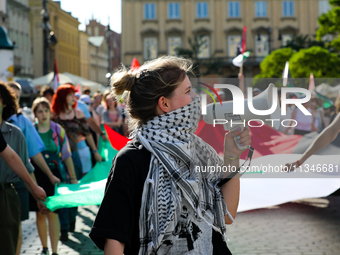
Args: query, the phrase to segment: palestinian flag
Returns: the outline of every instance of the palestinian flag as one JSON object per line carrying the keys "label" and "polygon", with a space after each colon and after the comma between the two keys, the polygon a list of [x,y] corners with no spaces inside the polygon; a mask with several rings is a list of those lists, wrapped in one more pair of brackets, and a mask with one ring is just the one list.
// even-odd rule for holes
{"label": "palestinian flag", "polygon": [[121,135],[113,130],[108,126],[105,124],[104,123],[104,127],[109,140],[111,145],[114,149],[118,150],[118,151],[124,147],[130,139],[126,138],[126,137]]}
{"label": "palestinian flag", "polygon": [[335,104],[334,103],[332,100],[321,94],[315,90],[313,91],[315,95],[319,98],[323,99],[324,103],[323,108],[326,109]]}
{"label": "palestinian flag", "polygon": [[133,58],[131,66],[132,71],[133,70],[137,69],[141,66],[140,65],[137,59],[135,58]]}
{"label": "palestinian flag", "polygon": [[240,67],[241,67],[241,65],[245,62],[246,58],[248,58],[250,54],[250,51],[246,51],[248,52],[244,52],[244,53],[239,55],[232,60],[232,62],[235,66]]}
{"label": "palestinian flag", "polygon": [[237,55],[244,54],[246,50],[246,34],[247,28],[245,25],[243,29],[243,34],[242,39],[239,43],[237,47]]}

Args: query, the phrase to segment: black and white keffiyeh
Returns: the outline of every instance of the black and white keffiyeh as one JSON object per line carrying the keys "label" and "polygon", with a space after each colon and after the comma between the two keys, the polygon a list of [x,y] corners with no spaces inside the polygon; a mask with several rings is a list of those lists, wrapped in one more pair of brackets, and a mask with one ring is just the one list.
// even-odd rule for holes
{"label": "black and white keffiyeh", "polygon": [[200,100],[198,96],[189,104],[172,112],[155,117],[137,129],[133,134],[134,139],[138,141],[148,150],[152,153],[148,175],[144,184],[139,222],[141,247],[138,255],[155,254],[163,239],[173,231],[181,214],[181,201],[183,197],[187,200],[199,217],[214,229],[222,234],[226,231],[224,217],[226,213],[232,218],[226,207],[220,188],[216,186],[222,174],[197,171],[196,166],[222,166],[223,162],[214,149],[200,138],[195,135],[200,116]]}

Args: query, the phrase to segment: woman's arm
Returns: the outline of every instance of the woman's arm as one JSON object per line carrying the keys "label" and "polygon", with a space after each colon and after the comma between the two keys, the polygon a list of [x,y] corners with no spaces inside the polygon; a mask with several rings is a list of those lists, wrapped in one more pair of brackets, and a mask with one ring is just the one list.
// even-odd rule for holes
{"label": "woman's arm", "polygon": [[[251,143],[250,136],[250,132],[249,128],[244,129],[241,133],[240,129],[229,133],[225,135],[224,146],[224,165],[231,167],[227,169],[238,168],[239,166],[239,158],[244,150],[238,149],[233,138],[234,135],[237,139],[239,144],[243,146],[250,145]],[[233,219],[236,217],[237,210],[239,201],[239,197],[240,185],[239,175],[237,175],[226,183],[221,187],[222,192],[227,208]],[[227,214],[225,217],[225,223],[228,224],[234,223],[232,219],[231,220]],[[228,175],[233,172],[228,172],[224,174],[223,178],[228,178]]]}
{"label": "woman's arm", "polygon": [[72,157],[69,157],[64,160],[64,161],[70,175],[71,179],[71,183],[74,184],[78,183],[78,181],[75,173],[74,166],[72,159]]}
{"label": "woman's arm", "polygon": [[[340,114],[338,114],[332,123],[319,134],[315,140],[308,148],[300,159],[298,160],[300,164],[303,164],[310,156],[314,154],[318,151],[323,148],[331,142],[336,138],[340,130]],[[300,165],[296,162],[292,162],[294,163],[287,163],[286,165],[286,169],[290,170],[294,170],[294,168],[299,166]]]}
{"label": "woman's arm", "polygon": [[98,151],[96,147],[95,143],[93,139],[92,134],[88,134],[87,136],[86,134],[86,140],[89,146],[92,151],[95,151],[94,156],[97,162],[101,162],[102,160],[102,158],[98,152]]}
{"label": "woman's arm", "polygon": [[104,255],[123,255],[125,245],[122,243],[116,240],[112,239],[106,239],[104,250]]}

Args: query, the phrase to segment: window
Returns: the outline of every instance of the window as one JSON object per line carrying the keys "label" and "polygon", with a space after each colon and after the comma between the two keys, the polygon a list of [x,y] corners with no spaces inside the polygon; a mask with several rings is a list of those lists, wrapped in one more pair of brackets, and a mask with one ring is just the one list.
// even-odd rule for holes
{"label": "window", "polygon": [[210,40],[209,36],[202,36],[198,38],[199,48],[198,55],[197,53],[197,58],[201,59],[205,58],[209,58],[210,56]]}
{"label": "window", "polygon": [[176,48],[182,47],[181,46],[181,37],[169,37],[168,40],[168,54],[171,55],[176,55]]}
{"label": "window", "polygon": [[331,42],[333,39],[333,35],[331,34],[327,34],[322,37],[322,41],[327,42]]}
{"label": "window", "polygon": [[241,41],[241,36],[229,36],[228,39],[228,53],[229,57],[236,57],[237,55],[237,49],[238,45]]}
{"label": "window", "polygon": [[283,16],[285,17],[294,16],[294,1],[283,1]]}
{"label": "window", "polygon": [[196,13],[197,18],[207,18],[208,16],[208,3],[206,2],[200,2],[196,4],[196,12],[197,14]]}
{"label": "window", "polygon": [[155,19],[156,17],[156,10],[155,12],[156,7],[154,3],[150,3],[148,4],[144,4],[144,19]]}
{"label": "window", "polygon": [[265,1],[256,1],[255,4],[255,17],[267,17],[267,2]]}
{"label": "window", "polygon": [[229,2],[229,6],[228,4],[229,10],[229,17],[240,17],[240,3],[237,1],[236,1]]}
{"label": "window", "polygon": [[288,42],[288,41],[292,40],[292,35],[288,34],[283,34],[282,37],[282,46],[286,46]]}
{"label": "window", "polygon": [[255,36],[255,52],[256,56],[260,57],[264,57],[268,55],[269,54],[268,39],[268,35],[259,35],[260,38],[257,37],[259,36]]}
{"label": "window", "polygon": [[179,19],[180,17],[180,4],[178,3],[169,3],[168,6],[168,18],[171,19]]}
{"label": "window", "polygon": [[331,7],[329,3],[329,0],[319,0],[319,15],[320,17],[323,13],[327,13],[330,9],[331,11]]}
{"label": "window", "polygon": [[157,58],[157,52],[158,54],[157,45],[157,38],[144,38],[144,59],[146,60],[153,59]]}

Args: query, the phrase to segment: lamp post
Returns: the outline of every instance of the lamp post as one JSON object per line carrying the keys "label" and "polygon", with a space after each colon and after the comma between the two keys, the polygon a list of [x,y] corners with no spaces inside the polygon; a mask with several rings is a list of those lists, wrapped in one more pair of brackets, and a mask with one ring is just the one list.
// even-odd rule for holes
{"label": "lamp post", "polygon": [[42,17],[43,35],[43,73],[45,76],[48,72],[48,33],[49,17],[46,6],[47,0],[43,0],[43,8],[41,12]]}
{"label": "lamp post", "polygon": [[106,28],[105,35],[107,40],[108,52],[108,64],[106,77],[108,80],[108,86],[110,85],[111,71],[111,34],[112,30],[110,30],[110,24],[108,24],[108,26]]}
{"label": "lamp post", "polygon": [[49,45],[50,45],[54,46],[57,42],[57,40],[55,36],[51,26],[49,22],[50,18],[48,13],[47,10],[47,0],[43,0],[43,9],[41,10],[42,20],[41,26],[43,29],[43,73],[44,75],[48,74],[48,57]]}

